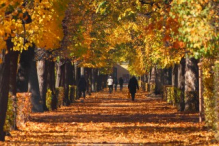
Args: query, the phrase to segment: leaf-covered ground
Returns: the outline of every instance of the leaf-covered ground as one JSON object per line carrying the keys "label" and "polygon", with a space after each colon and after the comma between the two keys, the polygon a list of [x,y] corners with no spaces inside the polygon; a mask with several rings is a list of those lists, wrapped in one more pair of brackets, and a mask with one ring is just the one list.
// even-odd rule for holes
{"label": "leaf-covered ground", "polygon": [[138,92],[136,96],[136,101],[133,102],[127,98],[127,88],[123,92],[117,91],[116,93],[110,94],[106,91],[95,93],[83,100],[79,100],[68,107],[60,107],[57,111],[31,114],[31,120],[25,124],[27,126],[17,131],[11,131],[11,137],[7,136],[4,143],[0,142],[0,145],[81,145],[132,145],[136,144],[149,145],[218,145],[218,144],[214,137],[215,133],[212,131],[204,127],[204,123],[198,123],[198,113],[189,114],[177,112],[176,108],[162,100],[160,97],[151,97],[142,92]]}

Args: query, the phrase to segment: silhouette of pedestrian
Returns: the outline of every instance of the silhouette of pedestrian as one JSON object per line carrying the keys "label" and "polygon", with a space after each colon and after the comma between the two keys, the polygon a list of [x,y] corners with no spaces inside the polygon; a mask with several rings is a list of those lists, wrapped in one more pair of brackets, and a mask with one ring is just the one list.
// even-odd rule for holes
{"label": "silhouette of pedestrian", "polygon": [[107,83],[109,90],[110,95],[111,94],[113,89],[113,80],[111,76],[109,76],[109,78],[107,79]]}
{"label": "silhouette of pedestrian", "polygon": [[133,102],[135,98],[136,88],[139,90],[138,82],[136,78],[134,77],[136,76],[132,76],[132,77],[129,81],[128,88],[130,93],[131,93],[132,100]]}
{"label": "silhouette of pedestrian", "polygon": [[85,99],[86,94],[85,96],[86,86],[87,84],[85,79],[83,75],[82,75],[80,79],[79,78],[78,86],[79,94],[79,98],[82,97],[84,97]]}
{"label": "silhouette of pedestrian", "polygon": [[117,91],[117,88],[118,82],[116,77],[114,82],[115,86],[115,91]]}
{"label": "silhouette of pedestrian", "polygon": [[120,77],[119,80],[120,87],[120,91],[122,91],[123,87],[123,85],[124,81],[122,77]]}

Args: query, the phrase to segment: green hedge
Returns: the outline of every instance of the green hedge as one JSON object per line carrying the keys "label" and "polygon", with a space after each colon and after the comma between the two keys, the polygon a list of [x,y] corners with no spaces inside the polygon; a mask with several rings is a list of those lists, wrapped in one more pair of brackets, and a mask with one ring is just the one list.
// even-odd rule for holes
{"label": "green hedge", "polygon": [[69,85],[69,92],[68,99],[72,102],[74,102],[76,100],[77,94],[77,86],[73,85]]}
{"label": "green hedge", "polygon": [[56,96],[58,100],[57,105],[57,107],[61,107],[63,105],[64,93],[64,87],[60,87],[56,88]]}
{"label": "green hedge", "polygon": [[218,86],[216,82],[214,84],[214,79],[215,77],[215,81],[219,79],[218,78],[216,74],[217,73],[216,69],[217,67],[214,69],[213,70],[214,61],[213,59],[209,59],[207,60],[203,60],[202,68],[202,72],[203,90],[204,108],[204,113],[206,126],[211,127],[209,128],[215,129],[216,127],[216,112],[215,107],[216,109],[216,98],[214,95],[214,88],[218,88]]}
{"label": "green hedge", "polygon": [[168,103],[172,103],[173,105],[178,106],[180,103],[181,102],[180,99],[181,90],[177,88],[172,86],[173,87],[166,87],[166,98]]}
{"label": "green hedge", "polygon": [[[215,62],[215,66],[214,71],[215,72],[214,79],[214,97],[216,100],[216,115],[218,115],[214,117],[216,117],[216,123],[217,133],[219,133],[219,60]],[[219,138],[218,139],[219,141]]]}
{"label": "green hedge", "polygon": [[[31,98],[31,94],[27,92],[25,93],[17,93],[15,98],[13,95],[12,97],[9,93],[8,102],[8,106],[6,114],[6,118],[4,127],[4,131],[8,132],[15,128],[18,128],[18,129],[26,125],[24,124],[29,120],[32,107],[30,99]],[[15,126],[16,124],[16,127]]]}
{"label": "green hedge", "polygon": [[46,105],[49,111],[53,110],[52,109],[52,91],[49,89],[48,88],[46,95]]}
{"label": "green hedge", "polygon": [[7,110],[5,123],[4,127],[4,131],[9,131],[14,127],[15,123],[15,116],[14,111],[15,113],[14,107],[15,103],[14,105],[14,100],[12,96],[10,95],[9,94],[8,101],[8,106]]}

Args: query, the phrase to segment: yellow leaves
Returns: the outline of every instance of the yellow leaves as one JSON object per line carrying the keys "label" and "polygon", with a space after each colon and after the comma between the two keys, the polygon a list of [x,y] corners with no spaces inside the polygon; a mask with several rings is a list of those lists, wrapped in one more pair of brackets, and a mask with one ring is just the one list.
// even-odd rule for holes
{"label": "yellow leaves", "polygon": [[[34,1],[34,9],[32,6],[28,5],[24,7],[22,6],[23,0],[16,0],[11,2],[7,1],[1,2],[3,4],[4,2],[6,9],[9,5],[13,7],[14,7],[14,11],[11,12],[13,13],[6,16],[8,17],[4,17],[4,15],[1,15],[1,10],[3,9],[0,10],[0,19],[4,21],[0,24],[1,31],[0,29],[0,37],[3,37],[4,39],[8,39],[8,37],[14,37],[14,41],[15,45],[14,49],[17,50],[22,51],[23,49],[27,49],[29,44],[34,43],[42,47],[42,46],[46,48],[58,48],[60,45],[60,41],[63,37],[63,33],[61,25],[62,21],[61,16],[60,18],[61,14],[63,19],[64,6],[61,11],[55,11],[53,8],[53,2],[57,3],[58,2],[61,7],[61,3],[67,3],[67,1],[63,2],[60,2],[55,0],[51,0],[39,2],[39,0],[38,1]],[[28,20],[29,16],[28,18],[27,12],[29,14],[32,19],[32,23],[28,24],[25,25],[26,33],[25,32],[22,23],[23,20]],[[25,36],[27,40],[28,38],[29,43],[24,44],[22,38]],[[12,19],[12,16],[17,19]],[[45,38],[45,41],[44,40],[43,38]],[[46,40],[47,43],[45,43]],[[59,15],[60,12],[60,16]]]}
{"label": "yellow leaves", "polygon": [[14,43],[13,49],[14,51],[18,51],[27,50],[28,48],[28,44],[24,44],[24,38],[23,37],[19,37],[15,36],[17,37],[12,38],[12,42]]}

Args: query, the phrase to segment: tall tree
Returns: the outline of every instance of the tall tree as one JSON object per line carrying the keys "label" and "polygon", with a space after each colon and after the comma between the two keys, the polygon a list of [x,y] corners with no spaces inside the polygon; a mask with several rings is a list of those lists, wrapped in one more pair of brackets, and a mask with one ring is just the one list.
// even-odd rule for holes
{"label": "tall tree", "polygon": [[5,134],[3,130],[4,125],[5,121],[7,108],[8,102],[9,84],[10,65],[10,44],[7,44],[7,50],[3,50],[1,57],[3,62],[0,65],[0,85],[1,83],[0,90],[0,141],[4,141],[5,139]]}
{"label": "tall tree", "polygon": [[29,60],[30,66],[29,70],[28,71],[29,75],[28,76],[28,90],[31,94],[32,111],[35,112],[43,112],[43,110],[42,99],[40,95],[39,84],[37,73],[36,62],[34,59],[34,54],[35,56],[34,49],[35,48],[29,48],[29,50],[27,51],[29,51],[28,55],[30,56],[31,60]]}
{"label": "tall tree", "polygon": [[186,58],[185,69],[185,111],[198,111],[199,107],[198,100],[199,102],[198,89],[198,66],[197,64],[198,62],[199,61],[193,58]]}
{"label": "tall tree", "polygon": [[178,84],[177,87],[179,88],[181,92],[180,93],[180,111],[184,111],[185,107],[185,93],[184,95],[185,89],[185,60],[186,59],[182,58],[178,67],[178,82],[177,80]]}
{"label": "tall tree", "polygon": [[48,73],[47,72],[48,70],[46,69],[48,66],[47,60],[43,59],[44,60],[37,61],[37,72],[39,85],[40,97],[41,95],[43,110],[46,111],[49,109],[46,106],[46,100],[47,84],[47,77]]}
{"label": "tall tree", "polygon": [[47,70],[48,76],[47,74],[48,81],[48,85],[47,89],[50,89],[52,92],[52,103],[51,107],[52,105],[52,110],[53,110],[57,109],[57,105],[56,107],[58,101],[56,96],[55,81],[55,62],[52,60],[48,60],[48,66]]}

